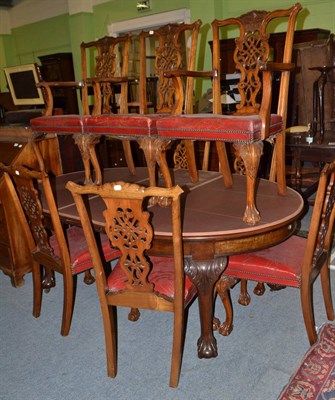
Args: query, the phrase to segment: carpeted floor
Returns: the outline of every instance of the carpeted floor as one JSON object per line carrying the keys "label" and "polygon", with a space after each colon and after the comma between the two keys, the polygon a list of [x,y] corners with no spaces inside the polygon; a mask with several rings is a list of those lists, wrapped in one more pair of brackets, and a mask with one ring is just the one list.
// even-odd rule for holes
{"label": "carpeted floor", "polygon": [[[25,285],[16,289],[11,286],[9,278],[0,272],[0,357],[1,363],[0,386],[0,400],[199,400],[210,399],[233,400],[245,399],[252,400],[276,400],[309,347],[301,312],[299,290],[291,288],[275,292],[266,291],[263,297],[256,297],[252,292],[254,284],[250,284],[251,304],[246,308],[237,303],[239,286],[232,291],[235,315],[233,332],[227,338],[216,334],[219,354],[217,358],[208,360],[198,358],[196,352],[196,342],[199,335],[199,321],[197,300],[190,308],[180,383],[177,389],[168,388],[169,380],[172,330],[172,314],[143,311],[140,320],[134,324],[127,319],[128,310],[119,309],[119,368],[117,378],[107,378],[104,339],[100,310],[95,285],[87,286],[79,278],[76,304],[71,331],[69,337],[60,337],[60,330],[63,294],[61,280],[50,293],[44,294],[41,318],[32,318],[32,286],[31,275],[27,275]],[[326,320],[320,285],[318,279],[315,284],[314,302],[317,327],[321,326]],[[218,298],[216,305],[216,315],[221,319],[225,318],[223,308]],[[335,287],[335,271],[331,271],[332,287]]]}

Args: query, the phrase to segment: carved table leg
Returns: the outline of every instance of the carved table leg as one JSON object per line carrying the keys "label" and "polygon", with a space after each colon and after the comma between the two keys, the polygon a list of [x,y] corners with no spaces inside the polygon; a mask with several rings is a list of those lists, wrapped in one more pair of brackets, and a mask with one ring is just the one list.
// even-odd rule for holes
{"label": "carved table leg", "polygon": [[248,224],[253,225],[260,221],[260,216],[255,204],[256,192],[256,182],[260,159],[263,149],[263,141],[259,141],[251,144],[246,144],[242,143],[236,144],[235,142],[234,146],[239,153],[244,163],[245,167],[246,174],[247,188],[246,209],[244,214],[243,221]]}
{"label": "carved table leg", "polygon": [[227,264],[227,256],[223,256],[208,260],[195,260],[191,258],[185,258],[185,264],[184,268],[186,273],[195,285],[198,293],[199,311],[200,315],[201,333],[197,343],[198,347],[198,358],[211,358],[217,356],[217,346],[215,337],[213,335],[213,329],[212,325],[213,319],[213,298],[214,286]]}

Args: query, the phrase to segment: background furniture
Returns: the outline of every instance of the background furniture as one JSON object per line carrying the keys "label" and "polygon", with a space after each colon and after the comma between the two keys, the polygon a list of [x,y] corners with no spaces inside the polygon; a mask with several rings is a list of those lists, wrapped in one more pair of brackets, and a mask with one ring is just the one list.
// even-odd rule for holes
{"label": "background furniture", "polygon": [[[12,285],[16,287],[24,284],[24,275],[32,270],[32,266],[29,246],[27,244],[24,228],[20,222],[20,217],[23,213],[20,203],[16,197],[14,192],[11,192],[2,178],[0,178],[0,269],[11,278]],[[62,170],[59,147],[56,135],[47,135],[46,137],[34,136],[29,128],[22,126],[13,125],[11,126],[0,126],[0,161],[7,165],[16,164],[38,169],[40,166],[40,161],[37,156],[32,145],[33,140],[37,140],[42,154],[46,170],[55,175],[60,175]]]}
{"label": "background furniture", "polygon": [[332,163],[335,159],[335,132],[327,131],[323,141],[320,145],[316,140],[309,144],[306,141],[306,132],[289,133],[286,138],[286,158],[292,162],[293,169],[293,173],[289,178],[288,183],[293,187],[303,193],[304,198],[307,199],[316,191],[318,185],[319,175],[325,162]]}
{"label": "background furniture", "polygon": [[[335,317],[332,302],[329,265],[331,244],[333,240],[333,229],[335,217],[335,162],[325,166],[321,173],[307,239],[294,235],[282,243],[267,249],[246,254],[230,256],[225,270],[216,286],[218,292],[224,304],[226,312],[226,320],[220,328],[222,334],[229,335],[233,327],[233,310],[228,290],[241,279],[263,282],[273,285],[294,287],[300,289],[301,306],[308,338],[311,345],[317,340],[313,303],[313,285],[319,274],[323,290],[324,300],[328,320],[333,321]],[[244,305],[250,303],[242,299]]]}

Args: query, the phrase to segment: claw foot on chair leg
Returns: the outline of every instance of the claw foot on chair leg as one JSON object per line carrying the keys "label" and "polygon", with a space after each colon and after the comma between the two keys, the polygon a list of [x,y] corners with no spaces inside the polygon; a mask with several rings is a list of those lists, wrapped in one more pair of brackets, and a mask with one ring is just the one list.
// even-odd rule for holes
{"label": "claw foot on chair leg", "polygon": [[229,323],[228,324],[226,320],[225,322],[221,324],[219,329],[219,333],[224,336],[229,336],[233,329],[233,324]]}
{"label": "claw foot on chair leg", "polygon": [[264,294],[265,290],[265,286],[263,282],[258,282],[258,283],[255,287],[253,291],[257,296],[262,296]]}
{"label": "claw foot on chair leg", "polygon": [[86,271],[85,272],[84,280],[83,280],[85,284],[90,285],[94,283],[95,281],[95,279],[93,275],[92,275],[90,270]]}
{"label": "claw foot on chair leg", "polygon": [[213,331],[217,331],[219,329],[220,325],[220,321],[217,317],[213,317]]}
{"label": "claw foot on chair leg", "polygon": [[128,315],[128,320],[135,322],[139,319],[140,315],[140,310],[139,312],[138,308],[131,308],[131,309]]}
{"label": "claw foot on chair leg", "polygon": [[259,212],[254,204],[250,204],[252,205],[247,205],[244,213],[243,222],[249,225],[254,225],[260,221],[260,216]]}
{"label": "claw foot on chair leg", "polygon": [[251,299],[249,294],[248,292],[246,293],[240,293],[238,300],[238,303],[244,306],[246,306],[250,304]]}

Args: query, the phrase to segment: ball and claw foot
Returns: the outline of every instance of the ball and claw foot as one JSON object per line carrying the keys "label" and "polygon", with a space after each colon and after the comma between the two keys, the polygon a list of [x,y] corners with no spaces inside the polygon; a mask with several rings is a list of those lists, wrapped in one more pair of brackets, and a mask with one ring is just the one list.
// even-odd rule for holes
{"label": "ball and claw foot", "polygon": [[128,315],[128,320],[134,322],[135,322],[139,319],[140,315],[140,311],[136,308],[131,308],[131,309]]}

